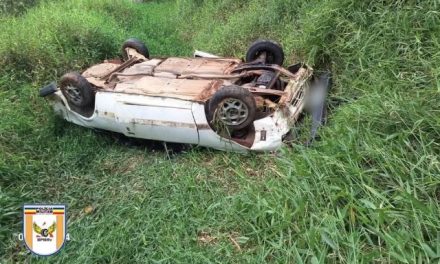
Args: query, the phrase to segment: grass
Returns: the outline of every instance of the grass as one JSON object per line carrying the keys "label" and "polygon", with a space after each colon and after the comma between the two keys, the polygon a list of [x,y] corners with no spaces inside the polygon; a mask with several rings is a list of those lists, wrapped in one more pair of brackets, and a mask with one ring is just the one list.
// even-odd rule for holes
{"label": "grass", "polygon": [[[21,7],[14,15],[3,14],[0,20],[0,172],[0,262],[42,262],[46,260],[29,254],[17,237],[21,229],[21,206],[25,203],[64,203],[68,205],[70,241],[63,250],[48,261],[83,263],[96,262],[243,263],[277,262],[286,263],[435,263],[440,260],[439,236],[440,232],[440,108],[440,17],[438,1],[356,1],[206,0],[150,1],[141,5],[125,1],[72,0],[68,1],[42,1],[26,10]],[[224,55],[242,57],[248,44],[259,37],[275,39],[283,44],[289,62],[306,61],[317,69],[330,68],[335,78],[330,100],[331,115],[327,126],[320,130],[321,139],[310,148],[297,144],[276,154],[246,155],[220,152],[202,148],[186,148],[169,156],[160,145],[142,141],[132,141],[106,133],[100,133],[69,124],[56,118],[47,103],[36,95],[39,87],[58,78],[67,71],[82,69],[93,63],[118,55],[121,42],[132,35],[146,41],[152,54],[159,56],[190,56],[194,48]]]}

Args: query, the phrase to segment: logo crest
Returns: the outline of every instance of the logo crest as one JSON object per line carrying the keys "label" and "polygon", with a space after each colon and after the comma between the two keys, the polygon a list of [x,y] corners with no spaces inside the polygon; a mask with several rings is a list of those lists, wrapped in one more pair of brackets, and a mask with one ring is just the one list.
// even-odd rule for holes
{"label": "logo crest", "polygon": [[43,256],[48,256],[57,253],[63,246],[66,239],[66,209],[65,205],[25,205],[23,208],[23,232],[25,244],[29,250],[35,254]]}

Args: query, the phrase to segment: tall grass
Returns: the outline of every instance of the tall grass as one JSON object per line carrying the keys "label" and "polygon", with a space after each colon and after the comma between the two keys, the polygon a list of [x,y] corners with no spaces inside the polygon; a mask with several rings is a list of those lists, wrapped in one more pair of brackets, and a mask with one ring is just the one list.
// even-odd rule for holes
{"label": "tall grass", "polygon": [[[440,106],[440,17],[438,1],[365,1],[343,0],[332,1],[248,0],[241,1],[187,0],[147,2],[74,0],[52,2],[44,1],[21,15],[0,20],[0,217],[0,252],[5,262],[26,261],[32,259],[14,235],[20,231],[20,206],[26,202],[63,202],[69,205],[69,228],[73,241],[56,257],[56,261],[87,262],[123,262],[134,261],[197,262],[377,263],[426,263],[439,261],[440,207]],[[283,44],[287,63],[306,61],[318,70],[330,68],[334,75],[334,86],[330,96],[330,118],[326,127],[320,130],[320,140],[309,149],[298,144],[277,154],[243,156],[197,148],[185,151],[169,159],[165,152],[143,142],[134,146],[122,139],[70,125],[55,118],[46,103],[36,96],[37,88],[71,70],[80,70],[95,62],[118,55],[121,42],[132,35],[144,39],[155,56],[190,56],[193,48],[229,56],[243,57],[249,43],[258,38],[272,38]]]}
{"label": "tall grass", "polygon": [[23,14],[26,10],[38,4],[40,0],[3,0],[0,4],[0,14],[4,16],[11,16]]}
{"label": "tall grass", "polygon": [[138,6],[126,2],[104,1],[72,1],[64,3],[52,2],[42,2],[37,9],[29,9],[25,16],[14,19],[9,19],[3,23],[1,35],[3,40],[0,44],[1,62],[4,66],[1,70],[13,80],[36,80],[40,83],[50,78],[55,78],[70,70],[79,70],[94,62],[107,58],[113,58],[119,56],[119,48],[124,39],[134,35],[148,40],[149,47],[159,55],[162,51],[162,44],[157,40],[169,35],[168,42],[175,41],[175,48],[171,50],[178,54],[182,48],[181,41],[172,36],[176,30],[170,25],[161,25],[160,30],[156,30],[159,23],[167,18],[158,18],[153,9],[168,7],[173,8],[171,4],[159,6],[155,4],[150,5],[151,12],[146,13],[145,10],[139,10]]}

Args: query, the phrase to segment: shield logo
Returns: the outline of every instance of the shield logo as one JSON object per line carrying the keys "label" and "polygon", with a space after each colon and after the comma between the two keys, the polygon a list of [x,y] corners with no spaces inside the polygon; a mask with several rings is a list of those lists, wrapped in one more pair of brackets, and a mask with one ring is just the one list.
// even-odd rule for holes
{"label": "shield logo", "polygon": [[23,228],[24,240],[27,247],[32,253],[43,256],[48,256],[57,253],[63,246],[66,239],[66,205],[24,205],[23,210]]}

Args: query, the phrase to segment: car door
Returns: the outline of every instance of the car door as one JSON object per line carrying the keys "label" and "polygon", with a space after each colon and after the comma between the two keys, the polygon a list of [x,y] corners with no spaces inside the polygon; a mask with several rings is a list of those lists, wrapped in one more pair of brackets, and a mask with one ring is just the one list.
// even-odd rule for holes
{"label": "car door", "polygon": [[125,125],[125,129],[124,133],[128,136],[132,137],[171,142],[193,144],[199,144],[199,137],[196,125],[191,110],[192,102],[183,100],[164,97],[159,97],[145,96],[130,94],[118,94],[116,117],[118,121]]}

